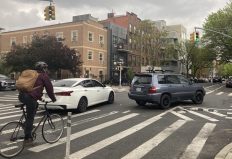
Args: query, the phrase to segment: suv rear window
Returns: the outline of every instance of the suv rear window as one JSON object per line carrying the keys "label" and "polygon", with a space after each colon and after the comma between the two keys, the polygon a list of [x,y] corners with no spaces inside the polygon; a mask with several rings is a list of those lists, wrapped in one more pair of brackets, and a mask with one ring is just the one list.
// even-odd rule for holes
{"label": "suv rear window", "polygon": [[132,84],[138,85],[141,84],[151,84],[152,82],[152,76],[150,75],[138,75],[134,76],[134,77],[132,81]]}

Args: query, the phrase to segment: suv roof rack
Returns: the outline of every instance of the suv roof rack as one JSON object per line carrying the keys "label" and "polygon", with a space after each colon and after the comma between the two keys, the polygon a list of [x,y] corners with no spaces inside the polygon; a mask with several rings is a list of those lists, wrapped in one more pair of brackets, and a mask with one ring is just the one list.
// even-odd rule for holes
{"label": "suv roof rack", "polygon": [[153,70],[146,70],[147,72],[152,73],[163,72],[161,73],[170,72],[175,72],[172,70],[155,70],[151,69]]}

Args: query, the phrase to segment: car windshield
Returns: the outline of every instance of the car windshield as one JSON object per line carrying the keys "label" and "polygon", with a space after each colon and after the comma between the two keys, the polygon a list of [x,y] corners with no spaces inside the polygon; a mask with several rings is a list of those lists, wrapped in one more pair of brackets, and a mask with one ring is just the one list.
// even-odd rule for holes
{"label": "car windshield", "polygon": [[8,77],[4,75],[0,75],[0,79],[4,79],[8,78]]}
{"label": "car windshield", "polygon": [[141,84],[151,84],[152,80],[152,76],[148,75],[145,75],[141,76],[135,76],[133,80],[132,79],[132,84],[136,84],[134,85]]}
{"label": "car windshield", "polygon": [[72,80],[60,80],[58,81],[53,83],[53,86],[56,87],[71,87],[78,81]]}

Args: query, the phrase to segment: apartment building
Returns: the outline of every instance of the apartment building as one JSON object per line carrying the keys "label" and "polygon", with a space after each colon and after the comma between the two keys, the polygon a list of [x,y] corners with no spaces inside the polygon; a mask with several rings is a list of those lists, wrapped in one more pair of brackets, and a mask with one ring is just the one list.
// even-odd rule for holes
{"label": "apartment building", "polygon": [[[135,13],[126,12],[126,15],[121,15],[115,16],[115,14],[113,13],[109,13],[107,19],[104,20],[100,22],[104,24],[105,24],[110,22],[117,25],[122,27],[126,29],[127,31],[127,33],[125,41],[122,40],[122,39],[115,42],[116,43],[114,44],[119,46],[118,51],[120,51],[120,50],[126,54],[126,58],[123,59],[124,65],[124,72],[126,72],[127,68],[132,68],[134,72],[140,72],[141,70],[141,59],[142,53],[136,49],[136,47],[133,42],[132,35],[133,34],[134,34],[138,25],[141,20]],[[121,58],[123,57],[122,55]]]}
{"label": "apartment building", "polygon": [[[79,76],[89,77],[97,79],[103,82],[107,77],[108,79],[107,60],[108,56],[107,51],[107,29],[105,29],[103,25],[99,23],[97,19],[88,14],[84,15],[74,16],[72,22],[56,24],[54,25],[44,26],[13,31],[5,32],[0,33],[0,54],[4,55],[2,54],[9,52],[13,44],[23,44],[30,43],[34,35],[40,35],[38,36],[47,35],[51,35],[56,36],[57,40],[63,43],[69,47],[76,50],[81,59],[83,63],[81,67],[81,73]],[[61,76],[61,78],[69,77],[69,75],[65,75]],[[65,74],[66,71],[63,71],[63,74]]]}

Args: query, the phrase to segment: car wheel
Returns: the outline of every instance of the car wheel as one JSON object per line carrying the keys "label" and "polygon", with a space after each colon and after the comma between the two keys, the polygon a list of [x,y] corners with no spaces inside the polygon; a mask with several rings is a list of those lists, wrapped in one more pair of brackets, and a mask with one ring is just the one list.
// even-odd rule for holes
{"label": "car wheel", "polygon": [[170,95],[166,94],[165,94],[161,96],[160,105],[160,106],[162,109],[166,109],[170,107],[171,103],[171,99]]}
{"label": "car wheel", "polygon": [[114,93],[112,92],[110,92],[108,99],[108,103],[111,104],[115,103],[114,102]]}
{"label": "car wheel", "polygon": [[146,105],[146,101],[136,101],[136,103],[140,106],[145,106]]}
{"label": "car wheel", "polygon": [[88,104],[88,102],[86,98],[84,97],[83,97],[79,100],[78,107],[77,108],[78,112],[85,112],[87,108]]}
{"label": "car wheel", "polygon": [[196,91],[194,98],[192,100],[194,104],[202,104],[203,100],[204,100],[204,96],[202,92],[198,91],[197,93]]}

